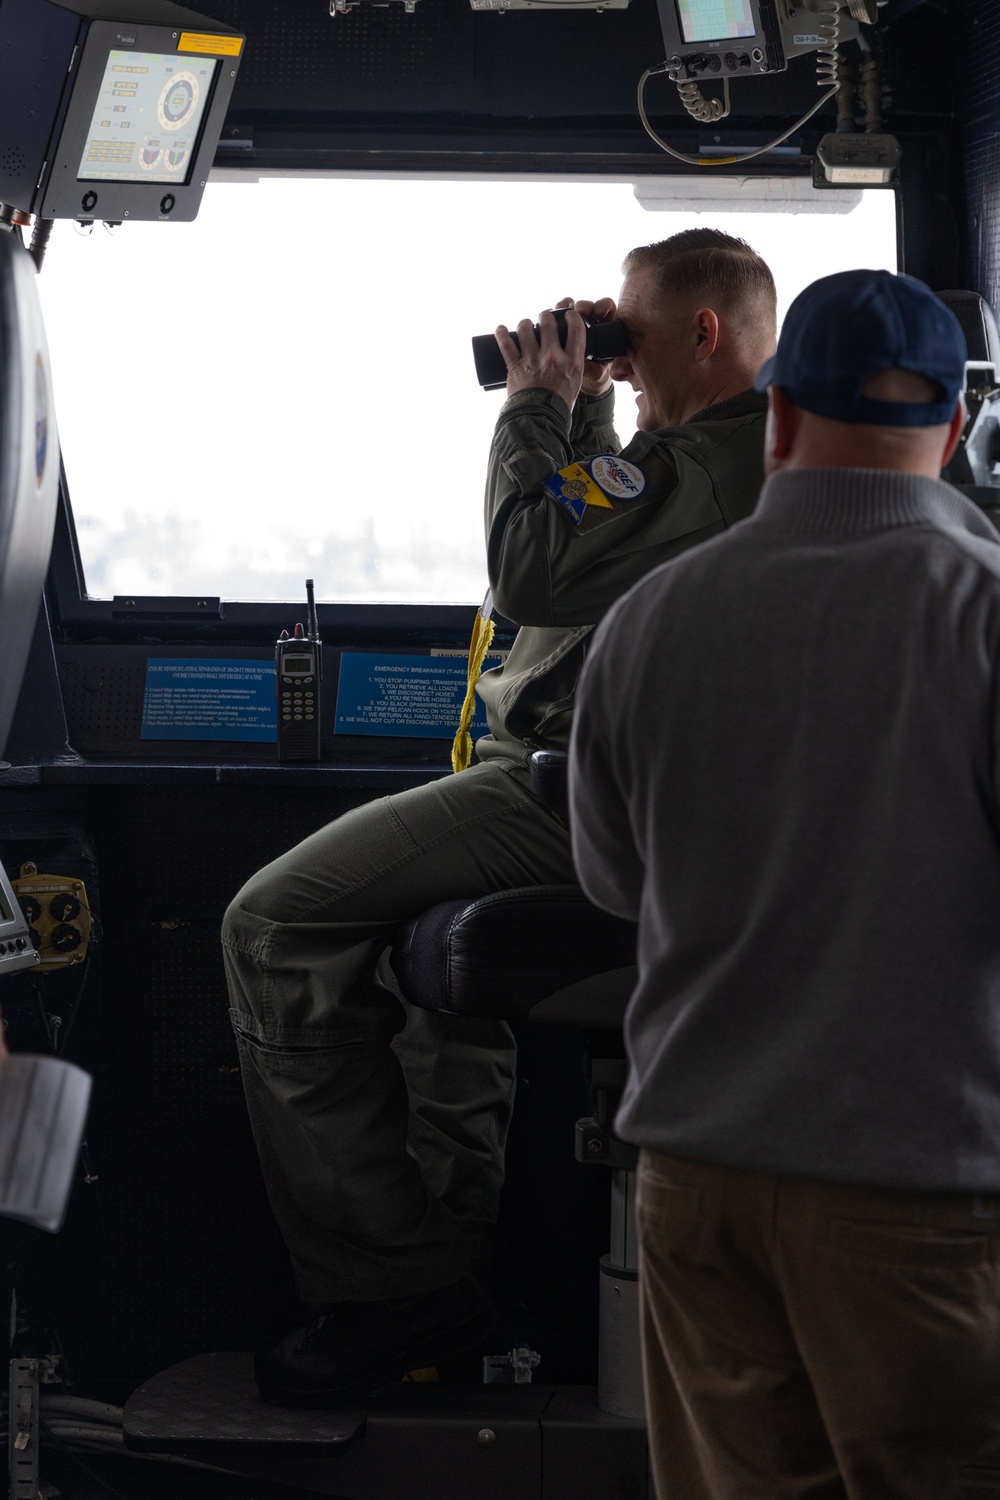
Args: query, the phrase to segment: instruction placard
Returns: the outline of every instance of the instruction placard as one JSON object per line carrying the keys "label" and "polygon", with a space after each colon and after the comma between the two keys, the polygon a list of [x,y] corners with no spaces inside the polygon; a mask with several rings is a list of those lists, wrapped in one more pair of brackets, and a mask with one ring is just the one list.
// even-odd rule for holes
{"label": "instruction placard", "polygon": [[[381,655],[369,653],[344,653],[341,658],[335,730],[343,734],[440,738],[451,739],[456,731],[467,685],[467,656]],[[487,732],[485,710],[478,702],[472,729],[473,736]]]}
{"label": "instruction placard", "polygon": [[276,742],[277,727],[273,660],[186,658],[178,659],[154,658],[147,661],[141,732],[143,740],[211,740]]}

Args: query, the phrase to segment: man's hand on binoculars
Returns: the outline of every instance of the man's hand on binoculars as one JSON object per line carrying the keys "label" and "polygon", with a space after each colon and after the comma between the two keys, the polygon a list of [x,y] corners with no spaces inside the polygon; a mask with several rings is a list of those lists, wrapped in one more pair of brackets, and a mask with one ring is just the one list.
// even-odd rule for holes
{"label": "man's hand on binoculars", "polygon": [[[594,322],[605,323],[614,321],[617,315],[617,308],[613,299],[606,297],[595,302],[564,298],[555,304],[557,308],[572,308],[584,318]],[[602,395],[608,391],[613,383],[610,374],[610,363],[591,359],[585,361],[581,389],[584,394],[592,396]]]}
{"label": "man's hand on binoculars", "polygon": [[520,349],[513,342],[506,327],[497,327],[495,335],[507,368],[507,394],[512,395],[519,391],[534,388],[549,389],[560,395],[571,410],[580,392],[586,363],[585,357],[586,327],[581,316],[566,316],[566,347],[561,346],[557,322],[551,310],[545,310],[539,316],[539,338],[535,336],[531,319],[522,319],[516,328]]}

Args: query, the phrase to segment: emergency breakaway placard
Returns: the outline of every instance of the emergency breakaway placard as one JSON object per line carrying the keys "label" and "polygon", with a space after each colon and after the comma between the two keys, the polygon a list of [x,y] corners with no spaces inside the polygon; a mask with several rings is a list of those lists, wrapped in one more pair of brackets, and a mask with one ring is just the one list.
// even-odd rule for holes
{"label": "emergency breakaway placard", "polygon": [[186,658],[176,659],[152,658],[147,661],[141,732],[143,740],[214,740],[276,742],[277,731],[274,668],[273,660]]}
{"label": "emergency breakaway placard", "polygon": [[[335,729],[340,734],[420,737],[453,739],[465,696],[467,679],[466,652],[449,655],[382,655],[370,653],[344,653],[341,658]],[[487,732],[485,710],[478,703],[472,727],[473,736]],[[487,660],[486,667],[498,664],[499,658]]]}

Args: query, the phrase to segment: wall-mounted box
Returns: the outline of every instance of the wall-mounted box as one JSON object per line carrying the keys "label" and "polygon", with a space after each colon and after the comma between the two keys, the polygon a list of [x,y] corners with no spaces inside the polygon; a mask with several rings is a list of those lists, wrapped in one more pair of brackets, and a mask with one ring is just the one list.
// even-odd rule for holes
{"label": "wall-mounted box", "polygon": [[42,217],[109,221],[195,219],[231,96],[245,40],[242,34],[167,0],[0,0],[0,204]]}

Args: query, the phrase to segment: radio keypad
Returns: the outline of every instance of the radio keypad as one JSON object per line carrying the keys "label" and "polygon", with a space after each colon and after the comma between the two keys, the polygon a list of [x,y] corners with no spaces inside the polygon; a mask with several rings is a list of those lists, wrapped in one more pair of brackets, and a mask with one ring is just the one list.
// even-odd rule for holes
{"label": "radio keypad", "polygon": [[281,717],[284,722],[315,722],[315,688],[306,685],[314,683],[314,676],[308,675],[301,677],[293,677],[283,676],[281,680]]}

